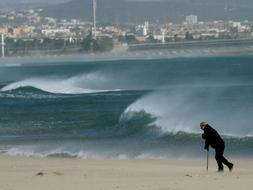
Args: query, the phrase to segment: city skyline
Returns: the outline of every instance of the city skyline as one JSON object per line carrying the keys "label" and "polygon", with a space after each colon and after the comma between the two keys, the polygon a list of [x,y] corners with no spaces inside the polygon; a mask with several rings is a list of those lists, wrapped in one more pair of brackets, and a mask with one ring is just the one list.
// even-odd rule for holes
{"label": "city skyline", "polygon": [[[136,1],[132,2],[124,0],[109,0],[105,1],[97,0],[74,0],[69,3],[61,4],[63,7],[59,5],[60,9],[71,7],[69,12],[74,12],[77,7],[88,16],[84,18],[64,18],[55,17],[49,14],[42,8],[31,8],[9,11],[0,11],[0,33],[4,34],[6,43],[2,43],[2,55],[5,55],[5,48],[8,55],[17,54],[21,48],[23,53],[27,53],[36,49],[42,51],[46,50],[69,51],[110,51],[113,49],[126,49],[133,45],[144,44],[144,48],[148,44],[164,44],[177,42],[188,43],[189,41],[205,43],[209,44],[209,40],[214,40],[214,43],[223,43],[226,39],[228,44],[230,40],[239,40],[253,39],[253,20],[240,21],[231,19],[224,19],[205,21],[203,19],[203,15],[199,15],[197,11],[189,12],[181,16],[179,22],[174,22],[170,19],[152,20],[152,16],[160,15],[156,12],[150,17],[148,16],[134,22],[130,19],[139,18],[134,13],[125,15],[121,11],[122,8],[120,3],[125,2],[129,9],[133,5],[141,5],[141,7],[137,6],[135,10],[142,8],[147,10],[148,6],[144,7],[145,3],[142,1],[136,4]],[[119,16],[123,16],[124,22],[115,22]],[[53,9],[54,12],[58,12],[66,14],[58,9]],[[148,7],[156,10],[157,7]],[[166,18],[171,18],[166,15],[162,15]],[[163,4],[161,0],[157,5]],[[50,8],[57,8],[57,5]],[[112,13],[108,18],[107,14]],[[28,46],[25,49],[21,46]],[[112,10],[119,11],[114,13]],[[70,4],[75,2],[77,4]],[[110,18],[108,21],[104,20]],[[156,5],[152,3],[150,5]],[[215,40],[221,40],[217,42]],[[111,3],[118,2],[115,4]]]}

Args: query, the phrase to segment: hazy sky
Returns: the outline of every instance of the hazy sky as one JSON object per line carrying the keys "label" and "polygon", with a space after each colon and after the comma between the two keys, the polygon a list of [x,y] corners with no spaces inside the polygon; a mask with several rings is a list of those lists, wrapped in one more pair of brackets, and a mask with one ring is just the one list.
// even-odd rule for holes
{"label": "hazy sky", "polygon": [[[18,0],[20,3],[57,3],[70,1],[72,0]],[[13,3],[17,2],[17,1],[17,0],[5,0],[0,0],[1,2],[6,3]]]}
{"label": "hazy sky", "polygon": [[[58,3],[72,1],[70,0],[18,0],[20,3]],[[0,0],[2,2],[8,2],[6,3],[10,2],[13,3],[17,2],[17,1],[17,0],[5,0]],[[131,1],[163,1],[161,0],[128,0]]]}

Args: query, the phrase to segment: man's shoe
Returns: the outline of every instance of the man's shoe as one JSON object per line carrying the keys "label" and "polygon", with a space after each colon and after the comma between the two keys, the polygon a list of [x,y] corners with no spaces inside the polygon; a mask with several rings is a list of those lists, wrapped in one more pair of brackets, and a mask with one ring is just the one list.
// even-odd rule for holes
{"label": "man's shoe", "polygon": [[231,165],[229,167],[229,171],[232,172],[234,166],[231,162]]}

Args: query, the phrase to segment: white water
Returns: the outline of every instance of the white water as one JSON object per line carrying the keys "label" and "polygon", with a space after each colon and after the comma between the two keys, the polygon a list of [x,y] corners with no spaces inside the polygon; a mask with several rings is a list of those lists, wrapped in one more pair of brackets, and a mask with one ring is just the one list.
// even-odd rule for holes
{"label": "white water", "polygon": [[33,87],[42,90],[46,92],[61,94],[73,94],[94,93],[98,92],[115,91],[120,91],[120,89],[106,89],[107,84],[111,81],[110,80],[98,73],[89,73],[91,74],[86,74],[74,76],[69,78],[49,77],[33,78],[27,79],[12,83],[2,88],[1,91],[8,91],[17,89],[23,87]]}
{"label": "white water", "polygon": [[230,102],[221,105],[218,100],[222,98],[220,92],[212,93],[202,99],[198,97],[199,92],[201,94],[205,90],[198,92],[199,89],[186,89],[182,90],[178,89],[174,89],[171,91],[155,91],[139,99],[132,104],[128,106],[120,118],[126,118],[131,119],[132,115],[137,112],[144,111],[149,114],[150,114],[156,118],[155,125],[165,132],[174,133],[180,132],[193,133],[201,133],[199,126],[200,121],[206,121],[224,135],[239,137],[249,137],[253,136],[253,129],[251,125],[251,119],[249,116],[248,110],[238,104],[235,110],[229,110],[234,100],[232,98]]}

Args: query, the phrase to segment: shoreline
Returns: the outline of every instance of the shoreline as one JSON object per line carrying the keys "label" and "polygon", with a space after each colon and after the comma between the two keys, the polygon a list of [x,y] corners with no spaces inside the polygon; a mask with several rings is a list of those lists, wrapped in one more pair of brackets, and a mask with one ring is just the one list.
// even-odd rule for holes
{"label": "shoreline", "polygon": [[96,61],[113,60],[144,59],[152,59],[167,58],[171,58],[183,56],[199,57],[212,56],[223,56],[248,55],[252,55],[253,53],[252,49],[253,45],[247,45],[241,44],[239,45],[234,45],[214,47],[195,47],[191,48],[187,47],[183,48],[182,47],[178,48],[167,48],[169,49],[164,48],[142,49],[138,49],[134,51],[131,50],[119,52],[115,51],[108,52],[86,53],[52,54],[36,53],[32,55],[20,55],[12,56],[0,57],[0,64],[2,62],[16,60],[31,61],[31,59],[38,59],[31,62],[37,62],[42,61],[51,62],[51,58],[59,61],[63,61],[63,59],[68,59],[65,61],[71,61],[74,59],[78,59],[75,61]]}
{"label": "shoreline", "polygon": [[175,189],[211,189],[223,189],[236,190],[243,187],[247,189],[252,188],[253,166],[253,159],[237,159],[232,161],[235,163],[234,171],[230,173],[227,169],[222,173],[216,172],[217,168],[214,159],[210,159],[209,173],[205,172],[205,159],[179,159],[155,160],[86,160],[63,158],[28,158],[20,157],[0,156],[0,189],[3,190],[56,190],[73,189],[77,190],[81,189],[98,190],[102,189],[105,190],[119,189],[126,190],[136,189],[141,190],[153,190],[157,189],[162,190]]}

